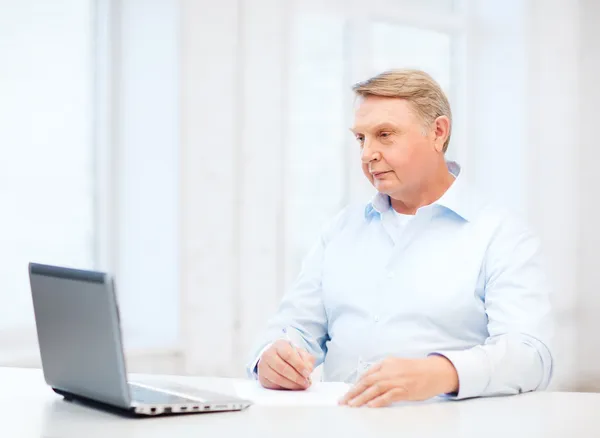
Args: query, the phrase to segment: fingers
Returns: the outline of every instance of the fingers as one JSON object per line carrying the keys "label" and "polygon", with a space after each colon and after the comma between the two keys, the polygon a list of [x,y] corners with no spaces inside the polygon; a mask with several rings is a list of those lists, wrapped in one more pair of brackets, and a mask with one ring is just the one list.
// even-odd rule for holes
{"label": "fingers", "polygon": [[279,371],[272,367],[269,363],[265,362],[265,363],[261,370],[259,377],[263,378],[270,387],[275,386],[279,386],[272,389],[284,389],[299,390],[306,389],[309,385],[306,383],[300,384],[295,382],[280,374]]}
{"label": "fingers", "polygon": [[353,407],[357,407],[362,406],[391,389],[391,386],[388,381],[378,381],[371,384],[361,384],[351,390],[344,398],[341,404],[346,404]]}
{"label": "fingers", "polygon": [[302,369],[305,369],[304,360],[300,358],[299,352],[293,348],[288,342],[277,342],[263,354],[258,364],[258,370],[259,380],[263,386],[272,389],[306,389],[312,384],[281,356],[288,357],[293,357],[291,353],[295,354],[296,359],[295,363],[299,362],[303,364]]}
{"label": "fingers", "polygon": [[297,349],[291,346],[289,342],[284,341],[275,343],[274,346],[278,355],[281,359],[295,370],[297,374],[298,374],[304,378],[308,378],[313,370],[308,367],[301,355],[301,349]]}
{"label": "fingers", "polygon": [[316,358],[305,350],[304,349],[300,349],[299,351],[301,356],[305,363],[305,367],[310,371],[309,377],[307,377],[309,384],[312,384],[312,380],[311,375],[314,370],[314,366],[316,362]]}
{"label": "fingers", "polygon": [[273,370],[283,377],[292,382],[293,382],[302,387],[308,387],[309,383],[307,379],[303,375],[299,374],[297,370],[279,356],[274,356],[269,360],[268,364]]}
{"label": "fingers", "polygon": [[305,366],[310,370],[311,374],[313,370],[316,362],[316,358],[305,350],[303,349],[299,349],[300,354],[305,363]]}
{"label": "fingers", "polygon": [[372,400],[367,403],[367,406],[373,408],[390,406],[393,403],[398,401],[404,399],[405,391],[401,388],[394,388],[377,397],[373,398]]}
{"label": "fingers", "polygon": [[293,347],[290,342],[283,340],[275,342],[262,356],[258,364],[258,374],[260,383],[265,387],[271,389],[306,389],[311,385],[310,376],[313,370],[316,358],[303,349]]}
{"label": "fingers", "polygon": [[376,373],[371,373],[373,374],[367,376],[363,376],[355,386],[344,396],[340,402],[340,404],[347,404],[353,399],[361,394],[376,383],[380,379]]}
{"label": "fingers", "polygon": [[[265,372],[264,371],[260,372],[259,370],[259,381],[262,386],[268,389],[278,390],[287,389],[271,381],[265,376]],[[268,371],[267,374],[268,376]]]}
{"label": "fingers", "polygon": [[368,403],[372,400],[376,398],[389,391],[390,387],[386,383],[382,382],[377,382],[358,395],[352,399],[348,401],[348,405],[354,407],[359,407],[364,405]]}

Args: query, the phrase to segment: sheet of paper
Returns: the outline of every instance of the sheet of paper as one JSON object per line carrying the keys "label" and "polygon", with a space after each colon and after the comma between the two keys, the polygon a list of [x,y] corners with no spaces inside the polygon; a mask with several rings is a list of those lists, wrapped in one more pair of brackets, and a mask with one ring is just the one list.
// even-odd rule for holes
{"label": "sheet of paper", "polygon": [[249,380],[238,381],[234,384],[237,395],[240,397],[251,401],[258,405],[279,406],[336,406],[345,393],[351,388],[349,384],[338,382],[314,382],[308,390],[300,391],[289,391],[271,390],[263,388],[257,381]]}

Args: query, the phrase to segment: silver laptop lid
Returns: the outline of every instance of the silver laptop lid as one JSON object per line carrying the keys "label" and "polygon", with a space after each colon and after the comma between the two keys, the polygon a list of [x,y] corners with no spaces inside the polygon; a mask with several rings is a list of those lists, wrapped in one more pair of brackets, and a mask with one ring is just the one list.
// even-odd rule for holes
{"label": "silver laptop lid", "polygon": [[130,398],[123,352],[118,309],[112,278],[107,274],[99,272],[78,270],[32,263],[29,266],[30,280],[38,338],[45,380],[51,386],[59,390],[125,408],[130,407]]}

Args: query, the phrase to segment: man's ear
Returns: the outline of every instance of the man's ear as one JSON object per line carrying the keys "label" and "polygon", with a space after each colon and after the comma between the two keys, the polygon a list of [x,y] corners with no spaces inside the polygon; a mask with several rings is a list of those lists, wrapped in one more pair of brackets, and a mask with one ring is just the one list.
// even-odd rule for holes
{"label": "man's ear", "polygon": [[435,148],[438,152],[443,153],[444,144],[447,139],[449,135],[450,127],[450,122],[448,116],[439,116],[434,122],[433,130],[435,138],[434,139],[435,144]]}

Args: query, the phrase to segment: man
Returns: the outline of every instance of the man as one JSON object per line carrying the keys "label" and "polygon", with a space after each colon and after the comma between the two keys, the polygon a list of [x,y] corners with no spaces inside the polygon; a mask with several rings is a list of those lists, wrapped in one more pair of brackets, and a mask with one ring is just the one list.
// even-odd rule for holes
{"label": "man", "polygon": [[352,131],[361,150],[362,170],[378,193],[366,206],[349,206],[332,221],[307,257],[296,285],[286,294],[248,368],[265,388],[300,390],[308,388],[314,366],[322,363],[325,380],[356,382],[341,404],[377,407],[403,400],[422,400],[441,395],[455,399],[526,392],[546,388],[552,376],[552,356],[549,348],[552,326],[548,293],[536,238],[507,213],[494,207],[467,184],[458,164],[444,160],[451,133],[452,117],[448,100],[437,83],[425,72],[410,70],[388,71],[353,87],[358,99]]}

